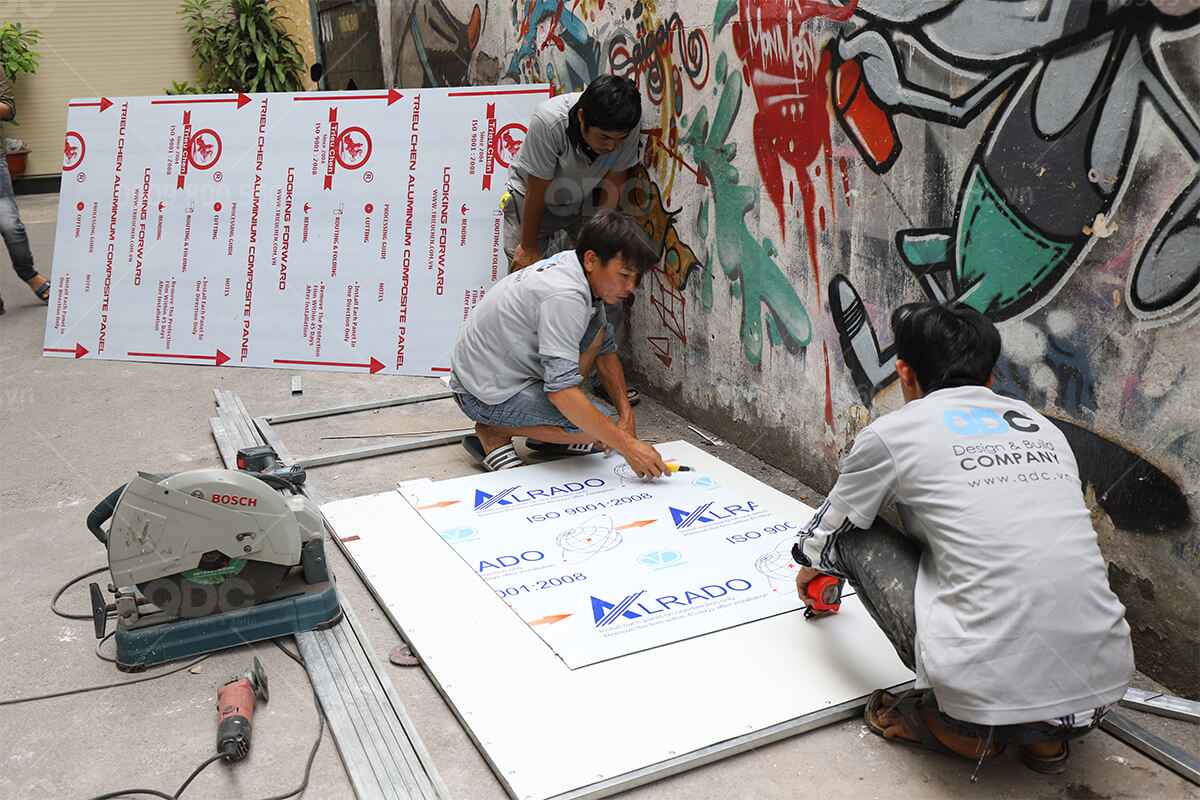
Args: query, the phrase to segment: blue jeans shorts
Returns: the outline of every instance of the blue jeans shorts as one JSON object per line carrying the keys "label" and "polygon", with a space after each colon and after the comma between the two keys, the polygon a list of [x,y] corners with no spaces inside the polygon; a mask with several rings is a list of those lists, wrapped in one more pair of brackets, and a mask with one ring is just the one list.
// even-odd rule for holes
{"label": "blue jeans shorts", "polygon": [[[513,428],[543,425],[558,427],[569,433],[582,433],[581,429],[564,416],[549,399],[542,382],[537,381],[524,388],[515,395],[495,405],[490,405],[482,402],[469,393],[456,393],[455,397],[463,412],[473,421],[499,428]],[[592,400],[594,406],[608,417],[609,412]]]}

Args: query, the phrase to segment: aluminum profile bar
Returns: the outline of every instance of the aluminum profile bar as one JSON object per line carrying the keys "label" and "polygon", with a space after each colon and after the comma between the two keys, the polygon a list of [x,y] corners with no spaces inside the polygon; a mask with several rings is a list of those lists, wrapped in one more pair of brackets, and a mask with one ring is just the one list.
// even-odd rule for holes
{"label": "aluminum profile bar", "polygon": [[1116,712],[1110,711],[1101,721],[1099,727],[1130,746],[1195,784],[1200,785],[1200,759],[1141,727]]}

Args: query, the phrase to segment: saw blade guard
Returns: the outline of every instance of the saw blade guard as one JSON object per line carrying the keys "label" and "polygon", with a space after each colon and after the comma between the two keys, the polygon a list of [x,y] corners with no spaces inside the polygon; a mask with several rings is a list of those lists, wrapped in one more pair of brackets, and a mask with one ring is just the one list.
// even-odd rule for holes
{"label": "saw blade guard", "polygon": [[114,510],[108,536],[109,566],[116,586],[131,586],[198,568],[204,555],[216,550],[231,558],[246,559],[289,567],[300,563],[301,542],[312,535],[302,532],[296,515],[280,493],[248,473],[219,469],[204,469],[179,473],[167,478],[142,472],[126,486]]}

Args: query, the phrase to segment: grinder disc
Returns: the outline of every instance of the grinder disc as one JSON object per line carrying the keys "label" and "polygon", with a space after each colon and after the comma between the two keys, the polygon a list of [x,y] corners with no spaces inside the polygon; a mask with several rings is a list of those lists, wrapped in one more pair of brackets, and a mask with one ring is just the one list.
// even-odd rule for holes
{"label": "grinder disc", "polygon": [[200,565],[195,569],[145,582],[137,587],[148,601],[172,617],[195,618],[250,607],[265,601],[276,591],[290,567],[271,563],[239,558],[229,558],[216,550],[205,554]]}

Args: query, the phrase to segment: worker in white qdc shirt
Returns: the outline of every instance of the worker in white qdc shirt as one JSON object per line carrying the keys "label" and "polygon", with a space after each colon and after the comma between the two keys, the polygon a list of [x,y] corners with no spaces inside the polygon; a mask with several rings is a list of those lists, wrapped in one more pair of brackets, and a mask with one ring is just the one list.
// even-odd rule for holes
{"label": "worker in white qdc shirt", "polygon": [[[1123,695],[1133,672],[1133,653],[1123,607],[1108,585],[1106,567],[1083,499],[1075,458],[1062,432],[1026,403],[993,393],[991,372],[1000,352],[1000,336],[992,322],[974,309],[918,302],[900,307],[891,317],[904,407],[878,419],[857,435],[830,496],[800,533],[792,554],[800,566],[796,587],[807,604],[807,584],[821,573],[847,578],[916,678],[915,689],[896,697],[880,689],[871,696],[865,712],[868,728],[882,736],[979,761],[976,768],[1010,744],[1019,747],[1022,761],[1036,771],[1055,775],[1066,770],[1069,740],[1090,731]],[[876,518],[882,507],[895,502],[906,536]]]}

